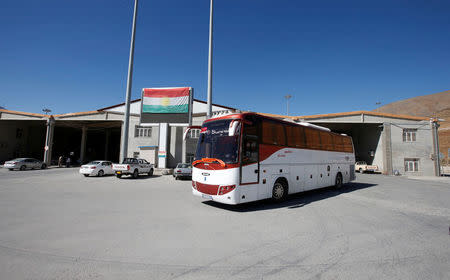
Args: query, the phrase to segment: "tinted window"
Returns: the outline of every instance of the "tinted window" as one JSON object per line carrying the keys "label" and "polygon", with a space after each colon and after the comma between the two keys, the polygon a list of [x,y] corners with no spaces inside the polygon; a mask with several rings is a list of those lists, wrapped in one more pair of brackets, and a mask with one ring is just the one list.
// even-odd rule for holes
{"label": "tinted window", "polygon": [[305,132],[307,148],[310,149],[320,149],[321,147],[320,139],[319,135],[319,131],[314,129],[306,128],[305,127]]}
{"label": "tinted window", "polygon": [[330,133],[329,132],[321,131],[320,130],[320,135],[321,145],[322,149],[326,150],[331,151],[334,149],[333,144],[332,137]]}
{"label": "tinted window", "polygon": [[353,153],[353,149],[352,142],[350,137],[344,137],[343,140],[344,152],[351,153]]}
{"label": "tinted window", "polygon": [[305,141],[304,128],[300,126],[287,126],[286,129],[286,134],[287,142],[288,146],[300,148],[304,148],[305,146]]}
{"label": "tinted window", "polygon": [[263,121],[262,124],[262,143],[266,144],[279,145],[286,145],[286,138],[285,136],[284,125],[269,121]]}

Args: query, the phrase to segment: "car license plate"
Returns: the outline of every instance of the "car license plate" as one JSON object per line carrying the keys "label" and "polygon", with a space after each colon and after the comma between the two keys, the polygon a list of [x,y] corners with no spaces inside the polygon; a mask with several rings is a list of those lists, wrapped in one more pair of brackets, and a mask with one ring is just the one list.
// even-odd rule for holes
{"label": "car license plate", "polygon": [[212,200],[212,196],[210,195],[202,194],[202,198],[203,198],[207,199]]}
{"label": "car license plate", "polygon": [[121,171],[116,171],[116,174],[121,174]]}

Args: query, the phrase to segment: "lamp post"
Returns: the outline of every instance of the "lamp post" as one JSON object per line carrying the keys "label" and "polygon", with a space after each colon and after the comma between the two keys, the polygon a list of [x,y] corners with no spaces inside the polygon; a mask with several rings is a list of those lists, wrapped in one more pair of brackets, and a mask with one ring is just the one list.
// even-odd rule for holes
{"label": "lamp post", "polygon": [[135,40],[136,24],[138,4],[138,0],[135,0],[134,6],[134,10],[132,28],[132,33],[130,49],[129,60],[128,73],[127,84],[126,97],[125,106],[124,119],[122,139],[121,160],[120,158],[121,163],[123,159],[127,157],[128,151],[128,142],[129,126],[130,104],[132,84],[133,65],[134,57],[134,48]]}
{"label": "lamp post", "polygon": [[44,111],[46,115],[51,112],[51,110],[47,108],[42,109],[43,113]]}
{"label": "lamp post", "polygon": [[286,98],[287,106],[287,116],[289,116],[289,99],[293,96],[291,95],[287,94],[289,95],[285,95],[284,98]]}
{"label": "lamp post", "polygon": [[210,0],[210,14],[209,35],[209,45],[208,66],[208,77],[207,98],[207,118],[210,118],[212,114],[212,67],[213,45],[212,46],[213,39],[213,0]]}

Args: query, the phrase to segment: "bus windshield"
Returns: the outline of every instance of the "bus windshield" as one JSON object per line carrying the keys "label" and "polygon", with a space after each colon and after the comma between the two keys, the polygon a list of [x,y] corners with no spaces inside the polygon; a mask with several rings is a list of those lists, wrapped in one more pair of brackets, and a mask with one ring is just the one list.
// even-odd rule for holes
{"label": "bus windshield", "polygon": [[208,122],[203,124],[197,146],[197,152],[196,150],[195,160],[200,160],[203,158],[214,158],[219,159],[227,163],[237,163],[238,159],[239,135],[232,136],[228,136],[228,132],[231,119],[227,119],[223,120],[220,120]]}

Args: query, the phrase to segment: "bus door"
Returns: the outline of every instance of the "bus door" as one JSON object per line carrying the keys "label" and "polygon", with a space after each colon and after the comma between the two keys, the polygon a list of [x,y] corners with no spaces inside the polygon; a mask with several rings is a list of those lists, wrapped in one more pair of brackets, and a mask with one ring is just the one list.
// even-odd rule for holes
{"label": "bus door", "polygon": [[251,184],[255,184],[259,183],[259,156],[258,133],[257,126],[256,122],[249,123],[245,122],[243,126],[242,145],[241,153],[240,178],[240,185]]}

